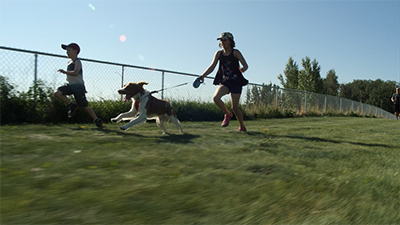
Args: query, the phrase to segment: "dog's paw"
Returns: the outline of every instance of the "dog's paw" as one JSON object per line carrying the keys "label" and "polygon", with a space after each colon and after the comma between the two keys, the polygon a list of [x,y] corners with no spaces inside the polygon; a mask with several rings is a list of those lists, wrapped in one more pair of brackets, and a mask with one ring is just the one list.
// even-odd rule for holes
{"label": "dog's paw", "polygon": [[111,118],[111,122],[115,123],[119,121],[115,118]]}

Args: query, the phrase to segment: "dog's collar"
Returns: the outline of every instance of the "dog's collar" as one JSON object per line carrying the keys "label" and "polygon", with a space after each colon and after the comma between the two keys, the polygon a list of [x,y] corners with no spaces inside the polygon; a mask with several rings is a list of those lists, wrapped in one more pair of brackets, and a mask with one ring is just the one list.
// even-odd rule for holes
{"label": "dog's collar", "polygon": [[147,91],[143,92],[145,93],[141,93],[136,97],[132,97],[136,100],[134,101],[140,101],[140,99],[141,99],[148,96],[149,95],[151,95],[151,93]]}
{"label": "dog's collar", "polygon": [[151,95],[151,93],[147,91],[143,93],[140,93],[138,97],[134,97],[135,102],[134,104],[136,105],[134,105],[136,109],[136,110],[140,110],[139,109],[140,100],[145,97],[149,95]]}
{"label": "dog's collar", "polygon": [[143,98],[149,96],[151,93],[149,91],[145,91],[145,92],[140,94],[139,98]]}

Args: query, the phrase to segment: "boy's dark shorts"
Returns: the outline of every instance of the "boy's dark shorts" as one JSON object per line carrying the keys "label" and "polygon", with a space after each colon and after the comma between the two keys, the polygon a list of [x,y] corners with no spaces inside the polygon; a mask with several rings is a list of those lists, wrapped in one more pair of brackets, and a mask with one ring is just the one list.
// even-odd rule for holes
{"label": "boy's dark shorts", "polygon": [[86,93],[85,86],[80,84],[68,84],[58,88],[62,93],[64,95],[74,95],[74,97],[78,106],[82,107],[86,107],[88,106],[88,102],[86,98],[85,93]]}
{"label": "boy's dark shorts", "polygon": [[231,93],[236,94],[241,94],[242,92],[242,85],[237,83],[238,82],[232,81],[225,81],[227,82],[223,82],[222,85],[227,86]]}
{"label": "boy's dark shorts", "polygon": [[394,104],[394,112],[399,113],[400,109],[400,105],[398,104]]}

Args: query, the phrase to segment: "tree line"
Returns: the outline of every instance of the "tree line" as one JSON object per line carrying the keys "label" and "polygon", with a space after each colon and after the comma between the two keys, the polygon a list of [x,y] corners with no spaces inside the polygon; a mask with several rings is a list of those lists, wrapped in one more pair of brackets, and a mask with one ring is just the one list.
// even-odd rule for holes
{"label": "tree line", "polygon": [[325,78],[320,77],[321,68],[316,59],[312,60],[308,57],[303,58],[301,62],[301,69],[291,56],[289,59],[282,74],[277,75],[281,85],[285,88],[306,91],[323,94],[342,97],[345,98],[376,106],[390,112],[393,112],[393,104],[390,99],[395,90],[396,86],[396,81],[384,81],[380,79],[374,80],[353,80],[353,82],[345,84],[339,84],[337,75],[334,69],[328,71]]}

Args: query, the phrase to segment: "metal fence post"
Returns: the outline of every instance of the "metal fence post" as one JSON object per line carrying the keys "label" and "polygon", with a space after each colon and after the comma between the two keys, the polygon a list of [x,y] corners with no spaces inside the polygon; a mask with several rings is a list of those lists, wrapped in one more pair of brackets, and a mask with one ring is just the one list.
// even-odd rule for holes
{"label": "metal fence post", "polygon": [[[124,85],[124,72],[125,66],[122,66],[121,77],[121,89]],[[121,96],[121,102],[123,99],[122,94]]]}
{"label": "metal fence post", "polygon": [[354,101],[352,101],[351,107],[351,111],[354,112]]}
{"label": "metal fence post", "polygon": [[361,114],[360,112],[361,116],[363,114],[363,110],[364,104],[363,102],[361,105]]}
{"label": "metal fence post", "polygon": [[275,87],[277,88],[274,88],[275,92],[275,104],[277,110],[278,108],[278,95],[279,87]]}
{"label": "metal fence post", "polygon": [[164,71],[162,71],[162,88],[161,95],[161,99],[164,99]]}
{"label": "metal fence post", "polygon": [[37,68],[38,60],[38,56],[37,52],[34,56],[35,59],[34,64],[34,90],[33,89],[34,93],[33,92],[34,96],[34,102],[35,106],[34,106],[36,110],[37,96]]}
{"label": "metal fence post", "polygon": [[304,113],[307,113],[307,94],[305,91],[305,100]]}
{"label": "metal fence post", "polygon": [[121,89],[124,85],[124,68],[126,67],[122,66],[121,77]]}
{"label": "metal fence post", "polygon": [[325,97],[324,107],[324,111],[327,112],[327,97],[325,94],[324,99]]}

